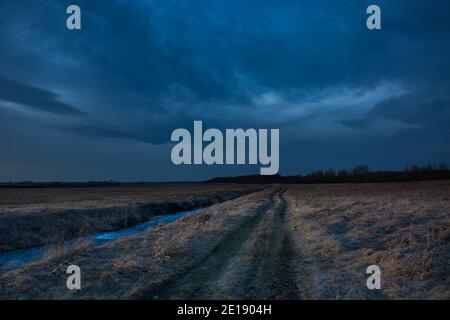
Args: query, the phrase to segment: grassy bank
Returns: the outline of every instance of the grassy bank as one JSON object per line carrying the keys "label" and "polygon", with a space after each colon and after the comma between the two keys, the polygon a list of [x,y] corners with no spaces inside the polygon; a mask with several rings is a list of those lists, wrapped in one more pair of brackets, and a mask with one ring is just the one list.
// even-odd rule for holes
{"label": "grassy bank", "polygon": [[206,206],[233,198],[255,190],[255,187],[246,186],[242,187],[214,185],[181,185],[169,187],[116,188],[34,189],[20,189],[2,190],[2,194],[0,206],[0,252],[40,246],[58,242],[103,231],[109,231],[129,227],[148,220],[156,215],[167,214]]}

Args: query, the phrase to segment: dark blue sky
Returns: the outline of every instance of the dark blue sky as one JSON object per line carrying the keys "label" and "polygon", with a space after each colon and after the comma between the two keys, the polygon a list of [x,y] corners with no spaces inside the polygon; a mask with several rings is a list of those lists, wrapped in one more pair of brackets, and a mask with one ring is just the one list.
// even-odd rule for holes
{"label": "dark blue sky", "polygon": [[[371,1],[344,0],[294,1],[272,1],[94,0],[85,1],[41,0],[1,0],[0,8],[0,180],[162,180],[203,179],[219,175],[234,175],[259,172],[259,167],[219,166],[174,166],[170,160],[170,132],[179,127],[191,128],[193,119],[203,120],[205,127],[232,128],[281,128],[280,174],[306,173],[314,169],[351,167],[366,162],[372,169],[398,169],[413,163],[450,162],[450,2],[445,0]],[[365,27],[366,9],[369,4],[378,4],[382,11],[382,31],[370,31]],[[82,31],[66,30],[66,6],[77,3],[82,9]]]}

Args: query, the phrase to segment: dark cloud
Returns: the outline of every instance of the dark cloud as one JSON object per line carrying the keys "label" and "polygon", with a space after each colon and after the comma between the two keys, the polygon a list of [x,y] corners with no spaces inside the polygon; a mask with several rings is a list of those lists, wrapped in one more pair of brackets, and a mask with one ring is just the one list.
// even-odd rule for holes
{"label": "dark cloud", "polygon": [[368,128],[368,123],[367,119],[353,119],[349,120],[341,120],[340,123],[345,126],[349,128],[356,129],[364,129]]}
{"label": "dark cloud", "polygon": [[450,93],[450,87],[438,88],[427,86],[420,88],[408,93],[382,102],[374,107],[367,115],[368,118],[381,118],[398,120],[407,123],[434,126],[438,126],[444,122],[447,126],[450,121]]}
{"label": "dark cloud", "polygon": [[367,129],[370,124],[376,121],[391,120],[407,124],[423,127],[427,127],[434,130],[438,133],[441,127],[447,129],[450,121],[450,87],[442,84],[434,86],[424,85],[419,88],[415,88],[409,92],[384,100],[373,107],[364,117],[360,119],[342,120],[341,123],[349,128],[358,129]]}
{"label": "dark cloud", "polygon": [[[73,2],[66,0],[31,1],[21,0],[3,0],[0,5],[0,100],[21,104],[40,112],[76,116],[85,113],[90,115],[40,123],[46,129],[68,134],[82,146],[93,140],[114,141],[117,145],[139,143],[162,145],[169,141],[171,131],[180,127],[192,127],[192,120],[201,119],[210,127],[279,127],[284,146],[281,153],[282,172],[303,172],[318,166],[347,166],[370,160],[373,167],[388,167],[416,161],[450,161],[449,155],[441,151],[447,147],[450,93],[450,41],[450,2],[443,0],[376,1],[382,10],[382,31],[368,31],[365,26],[366,10],[371,1],[332,0],[310,1],[239,1],[163,0],[159,1],[77,0],[82,10],[82,31],[68,31],[65,27],[66,7]],[[35,122],[40,122],[42,117],[36,115]]]}
{"label": "dark cloud", "polygon": [[85,114],[85,113],[70,105],[58,100],[58,95],[50,91],[9,79],[3,78],[0,75],[0,100],[19,104],[41,111],[68,116],[80,116]]}

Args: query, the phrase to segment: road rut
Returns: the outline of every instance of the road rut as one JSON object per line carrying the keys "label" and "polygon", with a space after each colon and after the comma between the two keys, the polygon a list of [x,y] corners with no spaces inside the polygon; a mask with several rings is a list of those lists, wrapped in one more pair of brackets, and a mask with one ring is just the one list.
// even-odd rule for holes
{"label": "road rut", "polygon": [[296,285],[293,262],[295,257],[295,252],[292,239],[285,222],[286,208],[286,202],[283,196],[285,190],[280,190],[273,194],[270,203],[249,219],[227,234],[217,246],[206,256],[194,265],[179,274],[175,275],[147,292],[145,298],[156,299],[274,299],[300,299],[299,291]]}

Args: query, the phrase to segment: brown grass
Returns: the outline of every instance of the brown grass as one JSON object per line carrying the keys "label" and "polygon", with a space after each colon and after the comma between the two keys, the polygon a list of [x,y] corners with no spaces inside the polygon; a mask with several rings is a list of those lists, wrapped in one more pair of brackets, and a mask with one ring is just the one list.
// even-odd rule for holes
{"label": "brown grass", "polygon": [[166,214],[208,205],[238,196],[256,189],[254,186],[176,184],[171,186],[165,185],[157,185],[153,187],[107,187],[85,188],[29,188],[25,189],[11,188],[0,188],[0,252],[40,246],[58,242],[102,231],[108,231],[122,228],[143,222],[158,214]]}
{"label": "brown grass", "polygon": [[[0,298],[7,299],[70,299],[74,298],[81,299],[153,298],[145,296],[148,288],[154,286],[168,278],[181,272],[191,265],[196,264],[215,247],[227,233],[235,228],[245,219],[254,215],[258,208],[267,202],[269,190],[255,194],[251,194],[220,204],[213,205],[206,211],[196,216],[187,216],[174,222],[134,236],[113,242],[105,246],[69,253],[62,251],[60,256],[56,254],[19,270],[8,272],[0,276]],[[82,291],[68,291],[65,285],[66,278],[65,269],[57,266],[75,264],[82,268]]]}
{"label": "brown grass", "polygon": [[[166,297],[183,297],[196,291],[195,298],[254,298],[270,296],[274,290],[297,288],[300,299],[450,299],[449,235],[450,225],[450,181],[413,183],[315,185],[288,185],[284,197],[287,210],[283,210],[283,198],[279,196],[274,203],[272,196],[280,185],[212,206],[197,216],[187,216],[172,223],[98,247],[87,245],[73,251],[57,251],[44,259],[21,269],[0,275],[0,299],[142,299]],[[82,291],[69,291],[65,285],[66,278],[65,269],[68,264],[78,264],[82,270]],[[366,289],[366,267],[373,264],[379,265],[382,272],[382,291],[373,291]],[[271,282],[273,276],[278,281],[276,287]]]}
{"label": "brown grass", "polygon": [[[370,298],[389,299],[450,299],[449,237],[450,223],[450,182],[435,182],[378,184],[298,186],[290,189],[286,196],[291,205],[290,225],[297,241],[297,249],[308,257],[298,264],[312,273],[315,280],[311,285],[311,298],[337,298],[360,299]],[[382,272],[382,291],[370,291],[365,288],[366,275],[365,268],[373,263],[379,265]]]}

